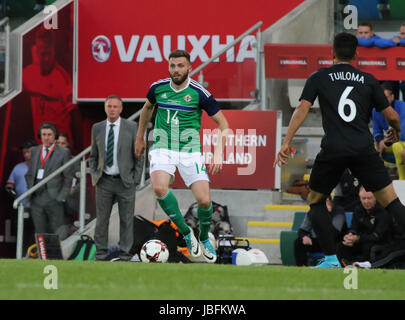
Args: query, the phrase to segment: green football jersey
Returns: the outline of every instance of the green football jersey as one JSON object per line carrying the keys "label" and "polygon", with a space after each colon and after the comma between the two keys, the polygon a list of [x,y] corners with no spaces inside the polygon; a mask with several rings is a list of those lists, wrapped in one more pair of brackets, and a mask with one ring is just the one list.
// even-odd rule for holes
{"label": "green football jersey", "polygon": [[153,134],[154,140],[153,149],[162,148],[182,152],[200,152],[201,150],[199,131],[201,126],[201,117],[203,108],[209,116],[215,115],[220,110],[217,102],[208,91],[197,82],[189,78],[187,86],[183,89],[178,91],[171,86],[171,79],[167,78],[153,83],[148,92],[147,97],[149,101],[157,106],[157,112]]}

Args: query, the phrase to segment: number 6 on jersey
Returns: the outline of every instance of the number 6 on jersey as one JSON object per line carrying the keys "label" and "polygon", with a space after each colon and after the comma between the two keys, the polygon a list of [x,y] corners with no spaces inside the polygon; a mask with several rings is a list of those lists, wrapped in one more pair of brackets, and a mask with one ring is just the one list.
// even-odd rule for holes
{"label": "number 6 on jersey", "polygon": [[[344,91],[341,96],[338,106],[338,112],[340,116],[343,120],[347,122],[351,122],[355,117],[357,112],[356,106],[353,100],[349,99],[348,100],[348,96],[354,87],[350,86],[348,86]],[[350,106],[350,111],[348,115],[345,114],[344,110],[346,105]]]}

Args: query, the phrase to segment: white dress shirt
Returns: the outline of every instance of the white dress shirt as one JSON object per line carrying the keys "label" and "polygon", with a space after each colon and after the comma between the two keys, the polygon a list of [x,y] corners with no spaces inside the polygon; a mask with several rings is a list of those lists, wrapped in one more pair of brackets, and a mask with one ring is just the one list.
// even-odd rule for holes
{"label": "white dress shirt", "polygon": [[104,172],[109,175],[118,175],[119,173],[118,163],[117,161],[118,143],[120,124],[120,118],[121,120],[120,116],[114,123],[111,123],[107,118],[106,125],[105,146],[105,152],[107,153],[108,136],[110,129],[110,124],[114,124],[113,131],[114,129],[114,142],[113,165],[110,167],[104,165]]}
{"label": "white dress shirt", "polygon": [[[42,146],[42,159],[45,159],[47,155],[46,148],[43,144]],[[48,154],[50,150],[54,147],[55,143],[51,145],[48,148]]]}

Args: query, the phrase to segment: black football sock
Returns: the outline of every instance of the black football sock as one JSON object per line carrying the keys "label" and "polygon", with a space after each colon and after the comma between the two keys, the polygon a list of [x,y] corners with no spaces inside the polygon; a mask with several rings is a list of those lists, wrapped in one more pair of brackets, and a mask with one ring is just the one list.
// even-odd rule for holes
{"label": "black football sock", "polygon": [[336,251],[335,230],[332,224],[331,216],[328,211],[326,206],[325,201],[310,205],[310,210],[308,214],[312,224],[313,229],[317,237],[319,244],[323,251],[324,255],[335,255]]}
{"label": "black football sock", "polygon": [[385,209],[386,209],[388,213],[392,215],[397,223],[405,230],[405,206],[400,202],[399,198],[397,198],[391,202]]}

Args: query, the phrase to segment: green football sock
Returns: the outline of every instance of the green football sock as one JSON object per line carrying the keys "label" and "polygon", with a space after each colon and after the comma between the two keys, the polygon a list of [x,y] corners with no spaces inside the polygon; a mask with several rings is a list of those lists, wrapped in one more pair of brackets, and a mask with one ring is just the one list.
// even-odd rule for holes
{"label": "green football sock", "polygon": [[199,237],[201,241],[207,240],[208,238],[208,233],[210,229],[212,220],[213,209],[212,202],[211,203],[208,209],[198,207],[197,212],[199,220],[200,233]]}
{"label": "green football sock", "polygon": [[182,215],[178,205],[178,202],[174,195],[170,190],[165,197],[159,198],[157,198],[158,202],[163,210],[165,212],[178,228],[180,233],[184,235],[187,235],[190,231],[189,227],[188,226],[185,222],[184,218]]}

